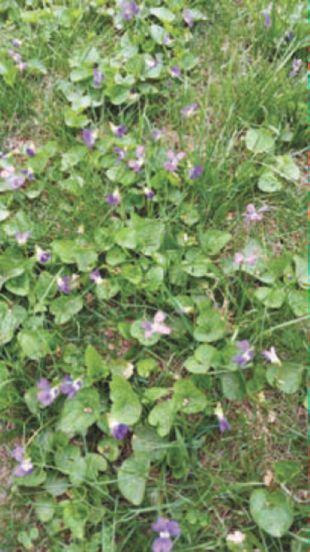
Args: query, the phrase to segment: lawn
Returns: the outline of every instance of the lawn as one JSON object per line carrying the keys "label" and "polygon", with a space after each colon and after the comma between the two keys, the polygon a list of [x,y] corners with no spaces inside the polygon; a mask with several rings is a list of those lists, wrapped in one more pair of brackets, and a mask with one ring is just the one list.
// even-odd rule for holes
{"label": "lawn", "polygon": [[304,3],[294,0],[265,2],[260,0],[0,0],[0,552],[189,552],[193,551],[246,552],[306,552],[306,365],[307,275],[305,236],[306,179],[304,173],[306,143],[305,54],[306,15]]}

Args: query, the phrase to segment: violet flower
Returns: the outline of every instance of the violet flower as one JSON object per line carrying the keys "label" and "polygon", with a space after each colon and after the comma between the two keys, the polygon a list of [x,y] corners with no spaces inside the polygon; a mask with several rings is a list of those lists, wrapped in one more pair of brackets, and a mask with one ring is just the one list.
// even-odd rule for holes
{"label": "violet flower", "polygon": [[35,181],[35,177],[32,169],[30,168],[26,168],[28,169],[22,169],[21,172],[27,180],[33,181],[34,179]]}
{"label": "violet flower", "polygon": [[39,247],[36,247],[36,257],[39,263],[45,264],[46,263],[51,259],[51,255],[48,251],[44,250]]}
{"label": "violet flower", "polygon": [[262,356],[268,361],[272,364],[276,364],[281,365],[281,361],[277,355],[276,351],[274,346],[272,346],[270,350],[266,350],[262,352]]}
{"label": "violet flower", "polygon": [[26,180],[25,176],[16,174],[18,175],[16,175],[14,174],[8,177],[7,176],[7,181],[9,185],[10,185],[12,189],[18,189],[25,185]]}
{"label": "violet flower", "polygon": [[121,440],[125,439],[129,432],[129,428],[128,425],[120,423],[120,424],[114,422],[114,423],[111,424],[111,432],[113,437],[117,440]]}
{"label": "violet flower", "polygon": [[269,29],[271,27],[272,23],[271,19],[270,10],[268,9],[266,9],[262,11],[262,14],[264,18],[264,25],[266,29]]}
{"label": "violet flower", "polygon": [[104,79],[105,78],[103,73],[101,72],[99,68],[94,68],[93,71],[93,85],[95,88],[99,88],[100,87],[102,82]]}
{"label": "violet flower", "polygon": [[30,157],[34,157],[36,154],[36,150],[34,145],[33,144],[29,144],[26,148],[25,150],[26,154]]}
{"label": "violet flower", "polygon": [[243,340],[236,343],[239,349],[239,354],[233,357],[233,361],[238,364],[242,367],[246,366],[253,358],[255,353],[248,340]]}
{"label": "violet flower", "polygon": [[15,239],[18,245],[25,245],[30,237],[31,236],[31,232],[29,231],[19,231],[15,233]]}
{"label": "violet flower", "polygon": [[193,103],[188,105],[181,109],[181,114],[184,118],[188,118],[194,115],[196,112],[198,108],[198,104],[195,102]]}
{"label": "violet flower", "polygon": [[144,321],[141,323],[141,327],[144,331],[144,336],[146,339],[151,338],[155,334],[165,335],[169,335],[172,331],[170,327],[163,323],[167,315],[161,311],[158,311],[155,315],[152,322],[148,321]]}
{"label": "violet flower", "polygon": [[163,134],[163,131],[159,129],[156,128],[152,130],[152,138],[155,140],[153,141],[158,141],[162,138]]}
{"label": "violet flower", "polygon": [[69,276],[62,276],[64,277],[59,277],[57,280],[57,286],[59,291],[64,294],[67,295],[71,292],[71,277]]}
{"label": "violet flower", "polygon": [[50,406],[56,399],[59,395],[60,391],[59,392],[59,387],[57,386],[52,387],[50,383],[46,378],[41,378],[37,384],[38,391],[37,396],[38,401],[40,402],[42,406],[47,407],[45,406]]}
{"label": "violet flower", "polygon": [[133,1],[128,0],[124,0],[121,4],[121,14],[123,18],[123,19],[128,21],[132,19],[137,15],[139,14],[140,10],[139,6]]}
{"label": "violet flower", "polygon": [[145,150],[144,146],[139,145],[136,149],[136,159],[132,159],[128,161],[128,165],[133,171],[137,173],[141,171],[142,167],[144,164],[144,160]]}
{"label": "violet flower", "polygon": [[155,194],[155,192],[151,189],[147,187],[144,188],[144,193],[146,198],[151,200],[152,199],[154,198]]}
{"label": "violet flower", "polygon": [[117,146],[116,145],[113,149],[114,153],[116,153],[119,161],[121,161],[126,157],[127,153],[124,149]]}
{"label": "violet flower", "polygon": [[13,38],[11,42],[12,44],[15,48],[20,48],[22,44],[22,41],[16,38],[14,40]]}
{"label": "violet flower", "polygon": [[216,408],[214,412],[216,417],[217,417],[219,426],[219,431],[222,433],[231,429],[231,426],[224,414],[223,411],[222,407],[220,403],[218,403]]}
{"label": "violet flower", "polygon": [[249,204],[246,206],[246,210],[244,214],[245,222],[248,224],[252,222],[262,221],[263,217],[263,213],[269,210],[270,209],[266,206],[261,207],[257,211],[253,204]]}
{"label": "violet flower", "polygon": [[239,268],[241,264],[245,264],[249,266],[255,266],[257,262],[258,258],[258,255],[254,253],[251,255],[246,256],[241,252],[236,252],[234,258],[234,262],[235,266]]}
{"label": "violet flower", "polygon": [[112,130],[112,131],[116,137],[121,138],[123,138],[127,133],[127,129],[124,125],[116,126],[111,123],[110,122],[110,126]]}
{"label": "violet flower", "polygon": [[82,138],[84,142],[85,145],[90,149],[94,147],[97,135],[96,131],[91,129],[83,129],[82,134]]}
{"label": "violet flower", "polygon": [[65,375],[60,386],[61,393],[65,395],[70,399],[72,399],[82,387],[82,380],[80,379],[73,380],[70,375]]}
{"label": "violet flower", "polygon": [[172,67],[171,66],[170,72],[170,76],[171,74],[172,78],[180,78],[181,76],[181,70],[179,66],[177,65]]}
{"label": "violet flower", "polygon": [[291,42],[294,38],[295,35],[294,35],[293,31],[288,31],[285,35],[285,39],[287,42]]}
{"label": "violet flower", "polygon": [[179,524],[174,520],[169,520],[163,517],[159,517],[156,522],[152,524],[153,531],[159,534],[159,537],[154,540],[152,547],[152,552],[170,552],[173,547],[172,537],[180,537],[181,531]]}
{"label": "violet flower", "polygon": [[107,203],[112,206],[116,206],[120,204],[121,198],[121,197],[118,191],[116,189],[112,194],[108,194],[105,198],[106,203]]}
{"label": "violet flower", "polygon": [[185,152],[180,152],[176,154],[173,150],[169,150],[167,153],[167,160],[164,164],[164,167],[167,171],[172,172],[176,172],[179,163],[185,156]]}
{"label": "violet flower", "polygon": [[14,469],[13,474],[17,477],[23,477],[32,473],[33,471],[33,465],[30,458],[29,458],[25,455],[25,451],[23,447],[19,446],[18,446],[13,449],[13,450],[11,454],[14,459],[18,462],[18,466]]}
{"label": "violet flower", "polygon": [[99,270],[97,269],[90,273],[90,280],[96,284],[97,285],[101,283],[102,282],[102,278]]}
{"label": "violet flower", "polygon": [[197,179],[203,174],[204,170],[204,169],[202,165],[196,165],[189,170],[189,178],[193,180]]}
{"label": "violet flower", "polygon": [[194,20],[192,11],[189,9],[185,9],[182,14],[184,22],[191,28],[194,24]]}
{"label": "violet flower", "polygon": [[290,77],[296,77],[300,70],[302,66],[302,59],[295,58],[292,62],[292,68],[290,73],[289,74]]}

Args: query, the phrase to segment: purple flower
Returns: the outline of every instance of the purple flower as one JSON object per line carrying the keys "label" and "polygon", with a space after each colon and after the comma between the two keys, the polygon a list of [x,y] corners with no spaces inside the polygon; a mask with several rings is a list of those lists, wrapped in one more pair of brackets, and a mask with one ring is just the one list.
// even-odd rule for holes
{"label": "purple flower", "polygon": [[144,190],[145,197],[148,199],[153,199],[155,195],[155,192],[151,189],[147,187],[145,187]]}
{"label": "purple flower", "polygon": [[82,134],[82,138],[86,146],[91,149],[92,148],[94,147],[96,139],[96,135],[97,135],[96,131],[91,129],[83,129]]}
{"label": "purple flower", "polygon": [[159,517],[156,522],[152,524],[152,530],[160,535],[154,542],[152,546],[152,552],[171,552],[173,545],[171,538],[180,536],[181,532],[180,526],[176,521],[172,520],[171,521],[163,517]]}
{"label": "purple flower", "polygon": [[168,171],[170,172],[174,172],[177,170],[179,162],[185,157],[185,153],[184,152],[180,152],[176,154],[174,151],[170,150],[167,153],[167,160],[164,164],[164,168]]}
{"label": "purple flower", "polygon": [[197,165],[193,167],[189,170],[189,178],[193,180],[194,180],[200,177],[203,173],[204,169],[202,165]]}
{"label": "purple flower", "polygon": [[253,204],[248,204],[246,208],[246,210],[244,214],[245,222],[248,223],[260,221],[263,219],[263,213],[269,210],[270,209],[266,206],[261,207],[257,211]]}
{"label": "purple flower", "polygon": [[190,28],[193,27],[194,23],[194,20],[192,11],[189,9],[185,9],[183,12],[183,19],[185,22]]}
{"label": "purple flower", "polygon": [[62,392],[65,396],[66,394],[69,399],[72,399],[81,388],[82,387],[82,383],[81,379],[72,380],[71,376],[69,375],[65,375],[60,386],[61,394]]}
{"label": "purple flower", "polygon": [[30,237],[31,236],[31,232],[29,231],[20,231],[15,233],[15,238],[18,245],[25,245]]}
{"label": "purple flower", "polygon": [[136,149],[136,159],[132,159],[128,161],[128,165],[134,172],[139,173],[144,163],[144,160],[145,150],[144,146],[139,145]]}
{"label": "purple flower", "polygon": [[[115,136],[119,138],[123,138],[127,133],[127,129],[126,127],[122,125],[120,126],[116,126],[111,123],[110,122],[110,126]],[[120,149],[119,147],[118,149]]]}
{"label": "purple flower", "polygon": [[15,48],[20,48],[22,44],[22,41],[16,38],[14,40],[13,38],[11,42],[12,44]]}
{"label": "purple flower", "polygon": [[123,19],[128,21],[134,18],[140,11],[140,9],[138,5],[134,1],[124,0],[121,4],[121,14],[123,18]]}
{"label": "purple flower", "polygon": [[95,88],[99,88],[100,87],[102,82],[104,79],[105,78],[103,73],[101,72],[99,68],[94,68],[93,71],[93,85]]}
{"label": "purple flower", "polygon": [[25,177],[27,179],[32,181],[35,180],[35,177],[32,169],[30,168],[26,168],[28,169],[22,169],[21,172]]}
{"label": "purple flower", "polygon": [[275,347],[272,346],[270,350],[266,350],[262,352],[262,356],[268,361],[273,364],[276,364],[281,365],[281,361],[277,355],[275,348]]}
{"label": "purple flower", "polygon": [[251,255],[246,256],[241,252],[236,252],[235,256],[234,257],[234,262],[235,266],[240,267],[240,265],[245,264],[249,266],[255,266],[255,263],[256,265],[258,259],[258,255],[254,253]]}
{"label": "purple flower", "polygon": [[108,194],[105,199],[106,203],[107,203],[112,206],[116,206],[120,204],[121,198],[121,197],[118,191],[116,189],[112,194]]}
{"label": "purple flower", "polygon": [[47,263],[51,258],[51,254],[47,251],[40,248],[41,247],[36,247],[36,257],[38,261],[39,262],[43,264]]}
{"label": "purple flower", "polygon": [[102,282],[102,278],[99,270],[97,269],[90,273],[90,280],[96,284],[100,284]]}
{"label": "purple flower", "polygon": [[292,67],[291,71],[289,75],[291,77],[296,77],[299,72],[302,66],[302,60],[300,59],[295,58],[292,62]]}
{"label": "purple flower", "polygon": [[216,408],[214,412],[218,420],[219,427],[219,431],[222,433],[231,429],[231,427],[228,421],[223,412],[223,411],[222,407],[220,403],[218,403]]}
{"label": "purple flower", "polygon": [[263,10],[262,14],[264,18],[264,25],[266,29],[268,29],[270,28],[272,24],[270,12],[267,8],[266,10]]}
{"label": "purple flower", "polygon": [[181,76],[181,70],[179,66],[177,65],[172,67],[171,66],[170,73],[173,79],[174,78],[180,78]]}
{"label": "purple flower", "polygon": [[155,141],[159,141],[162,137],[163,135],[163,131],[159,129],[156,128],[152,130],[152,137]]}
{"label": "purple flower", "polygon": [[52,387],[48,380],[46,378],[42,378],[37,384],[38,391],[37,396],[38,401],[40,402],[42,406],[50,406],[55,400],[59,395],[60,391],[58,386]]}
{"label": "purple flower", "polygon": [[71,277],[69,276],[58,277],[57,282],[58,290],[62,293],[66,295],[68,295],[71,291]]}
{"label": "purple flower", "polygon": [[27,69],[28,65],[26,62],[22,62],[18,64],[17,65],[17,66],[20,71],[21,72],[25,71]]}
{"label": "purple flower", "polygon": [[239,349],[240,353],[237,355],[233,357],[233,361],[238,364],[239,364],[239,366],[243,367],[253,359],[254,355],[254,350],[251,346],[248,340],[243,340],[236,343]]}
{"label": "purple flower", "polygon": [[129,427],[125,424],[119,423],[121,424],[113,423],[111,427],[111,432],[113,437],[117,440],[121,440],[125,439],[125,438],[129,432]]}
{"label": "purple flower", "polygon": [[197,103],[194,103],[190,104],[181,109],[181,114],[184,118],[188,118],[195,114],[198,108],[198,104]]}
{"label": "purple flower", "polygon": [[8,54],[10,58],[11,57],[16,64],[20,64],[22,62],[22,58],[21,54],[18,53],[13,50],[8,50]]}
{"label": "purple flower", "polygon": [[34,145],[33,144],[29,144],[26,148],[26,154],[30,157],[34,157],[36,154],[36,150]]}
{"label": "purple flower", "polygon": [[18,189],[22,187],[25,183],[26,182],[26,178],[22,175],[14,175],[14,174],[8,177],[7,176],[7,181],[9,185],[10,185],[12,189]]}
{"label": "purple flower", "polygon": [[285,35],[285,39],[287,42],[291,42],[294,38],[294,34],[293,31],[288,31]]}
{"label": "purple flower", "polygon": [[168,46],[172,43],[172,41],[171,37],[169,33],[165,33],[163,37],[163,45]]}
{"label": "purple flower", "polygon": [[18,466],[14,469],[13,474],[17,477],[23,477],[32,473],[33,471],[33,465],[30,459],[31,458],[29,458],[25,456],[25,452],[23,447],[17,446],[11,453],[13,458],[18,462]]}
{"label": "purple flower", "polygon": [[153,334],[168,335],[172,332],[171,328],[164,324],[164,320],[166,319],[166,314],[159,310],[155,315],[152,322],[148,321],[144,321],[141,323],[141,327],[144,331],[144,337],[147,339],[153,336]]}
{"label": "purple flower", "polygon": [[119,161],[121,161],[126,157],[127,153],[124,149],[117,146],[112,150],[117,154],[117,156]]}

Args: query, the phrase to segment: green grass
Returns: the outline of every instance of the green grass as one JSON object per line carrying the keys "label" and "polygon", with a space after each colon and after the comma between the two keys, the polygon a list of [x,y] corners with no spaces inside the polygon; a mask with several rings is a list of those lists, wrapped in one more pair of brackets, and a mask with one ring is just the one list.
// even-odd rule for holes
{"label": "green grass", "polygon": [[[250,238],[260,241],[264,257],[264,270],[276,274],[274,287],[283,289],[287,297],[293,291],[304,292],[305,284],[298,270],[296,256],[304,257],[304,184],[297,178],[282,178],[282,190],[264,194],[257,185],[264,168],[274,169],[280,156],[291,155],[297,167],[303,168],[306,121],[303,70],[294,78],[289,77],[293,58],[305,58],[305,24],[302,4],[296,0],[273,2],[272,27],[266,31],[261,11],[267,7],[261,0],[190,2],[190,7],[197,7],[208,19],[196,23],[187,45],[184,28],[175,24],[170,30],[176,43],[176,54],[181,60],[185,49],[198,60],[180,81],[152,80],[136,84],[141,99],[115,105],[107,95],[101,104],[83,111],[100,131],[102,157],[88,150],[78,164],[63,170],[61,163],[70,149],[82,144],[79,126],[70,129],[63,118],[69,102],[60,86],[69,82],[73,54],[81,62],[91,47],[97,47],[105,64],[119,55],[122,31],[115,28],[103,9],[115,3],[69,1],[56,17],[48,10],[61,2],[0,2],[0,63],[8,62],[7,49],[11,38],[23,39],[21,51],[25,60],[37,59],[46,69],[18,74],[12,86],[0,77],[0,149],[6,152],[31,141],[39,149],[53,141],[57,148],[31,186],[41,192],[32,197],[22,190],[0,194],[11,215],[0,227],[0,249],[18,255],[9,223],[22,210],[34,230],[23,255],[30,257],[35,243],[48,250],[56,240],[74,240],[99,252],[98,265],[105,278],[120,285],[116,295],[99,300],[85,270],[54,255],[50,274],[81,272],[78,294],[83,300],[83,309],[63,325],[56,323],[48,307],[53,299],[53,281],[36,286],[41,268],[29,266],[30,287],[24,295],[2,287],[0,301],[25,307],[28,317],[22,328],[48,331],[50,352],[37,358],[25,354],[16,335],[2,348],[1,361],[8,372],[0,389],[1,447],[4,469],[0,484],[6,494],[0,506],[0,546],[4,552],[27,550],[39,552],[147,552],[155,538],[150,525],[159,514],[178,520],[183,534],[175,545],[175,551],[229,551],[226,536],[237,529],[247,534],[247,547],[231,551],[306,552],[307,546],[305,531],[305,406],[303,386],[283,394],[261,359],[240,373],[242,380],[234,397],[224,390],[222,375],[231,374],[228,352],[220,364],[205,375],[190,375],[183,364],[200,344],[193,336],[205,298],[227,323],[229,337],[210,344],[222,349],[237,339],[248,339],[259,352],[274,345],[283,362],[293,371],[305,362],[304,312],[294,310],[287,299],[277,309],[257,300],[255,292],[269,283],[243,271],[234,272],[229,262]],[[37,410],[34,395],[25,396],[42,376],[55,381],[67,373],[84,376],[84,350],[91,343],[109,364],[118,359],[135,364],[147,356],[156,359],[157,369],[148,377],[135,373],[132,384],[144,408],[144,419],[156,403],[144,398],[148,389],[165,388],[171,397],[174,383],[188,376],[206,398],[205,411],[187,415],[179,411],[168,436],[159,446],[166,454],[151,465],[144,500],[136,507],[123,498],[115,484],[121,463],[132,454],[132,444],[126,441],[118,458],[105,473],[78,485],[68,481],[67,489],[55,499],[55,516],[46,521],[37,517],[36,501],[47,498],[44,484],[26,488],[11,478],[10,450],[21,441],[29,443],[37,464],[50,474],[62,473],[54,463],[52,451],[68,446],[55,428],[60,415],[57,408]],[[134,185],[124,186],[107,178],[110,154],[105,151],[110,122],[127,126],[134,144],[147,145],[146,170]],[[250,493],[260,488],[283,493],[294,507],[294,522],[281,538],[273,537],[256,524],[249,510]],[[166,230],[159,250],[149,254],[134,247],[121,249],[125,259],[110,263],[106,254],[117,228],[127,228],[134,214],[163,222]],[[169,313],[173,334],[146,348],[129,333],[132,321],[152,317],[159,308]],[[166,149],[185,150],[193,164],[204,163],[204,175],[195,182],[162,174]],[[94,452],[106,427],[105,416],[109,399],[107,382],[97,378],[90,384],[100,390],[102,414],[96,427],[69,440],[84,453]],[[193,275],[196,260],[203,263],[207,255],[201,239],[210,228],[230,232],[230,242],[213,257],[202,275]],[[275,141],[273,151],[257,155],[245,146],[248,129],[268,129]],[[248,203],[270,206],[263,221],[247,229],[242,216]],[[220,400],[233,430],[220,436],[213,409]],[[123,199],[117,211],[110,209],[103,199],[119,185]],[[279,476],[279,461],[300,464],[300,471],[292,476]],[[146,203],[136,191],[146,184],[157,191],[155,201]],[[164,279],[157,285],[148,283],[147,269],[164,268]],[[70,176],[84,178],[84,188],[71,194],[65,182]],[[200,105],[195,117],[183,120],[180,109],[194,101]],[[180,316],[175,301],[182,296],[192,301],[192,310]],[[163,140],[158,147],[150,138],[151,128],[163,128]],[[136,25],[133,35],[142,49],[147,42]],[[95,94],[89,81],[79,83],[83,94]],[[77,537],[84,518],[88,518],[83,537]],[[137,69],[124,63],[121,76]],[[178,2],[170,1],[165,6],[177,11]],[[288,43],[284,33],[294,31],[294,39]],[[123,270],[124,262],[132,268],[128,278]],[[33,10],[44,9],[36,21]],[[169,49],[162,48],[164,57],[169,60]],[[43,293],[43,309],[36,309]],[[28,533],[33,528],[33,543]]]}

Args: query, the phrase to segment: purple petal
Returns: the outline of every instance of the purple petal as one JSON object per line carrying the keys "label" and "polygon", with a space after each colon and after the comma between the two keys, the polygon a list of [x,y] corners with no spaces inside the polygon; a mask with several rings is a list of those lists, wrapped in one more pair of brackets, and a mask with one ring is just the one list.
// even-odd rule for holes
{"label": "purple petal", "polygon": [[111,431],[112,434],[114,438],[118,440],[122,440],[128,435],[129,431],[129,427],[125,424],[116,424],[118,425],[114,425]]}
{"label": "purple petal", "polygon": [[231,427],[227,419],[223,416],[219,418],[219,429],[221,433],[225,433],[223,432],[228,431],[232,428]]}
{"label": "purple petal", "polygon": [[194,180],[198,178],[202,175],[204,170],[202,165],[197,165],[190,169],[189,171],[189,175],[190,179]]}
{"label": "purple petal", "polygon": [[170,538],[164,537],[158,537],[153,543],[152,548],[152,552],[169,552],[173,549],[173,544]]}
{"label": "purple petal", "polygon": [[12,450],[11,454],[12,458],[19,462],[22,462],[24,457],[25,451],[24,447],[18,446],[17,446]]}
{"label": "purple petal", "polygon": [[152,525],[152,530],[158,533],[160,533],[168,530],[167,527],[168,522],[169,524],[169,520],[166,518],[162,517],[158,517],[158,519]]}
{"label": "purple petal", "polygon": [[97,88],[99,88],[101,84],[104,79],[104,75],[98,68],[94,68],[93,73],[93,85]]}
{"label": "purple petal", "polygon": [[172,520],[167,522],[167,529],[170,534],[171,537],[177,537],[181,534],[181,530],[179,524],[174,520]]}
{"label": "purple petal", "polygon": [[128,20],[128,21],[135,17],[140,11],[140,9],[138,5],[133,1],[128,1],[126,0],[122,2],[121,7],[121,12],[123,19]]}
{"label": "purple petal", "polygon": [[82,138],[85,144],[88,148],[93,148],[95,144],[96,138],[96,134],[94,130],[90,129],[83,129],[82,134]]}

